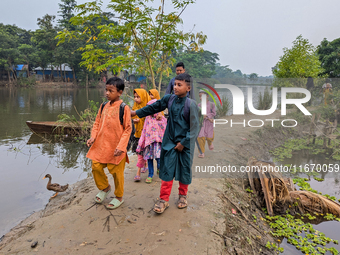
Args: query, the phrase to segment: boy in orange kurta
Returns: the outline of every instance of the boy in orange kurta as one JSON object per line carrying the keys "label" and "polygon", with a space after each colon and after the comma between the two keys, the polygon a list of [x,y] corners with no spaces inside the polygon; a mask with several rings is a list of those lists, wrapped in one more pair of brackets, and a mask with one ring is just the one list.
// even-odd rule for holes
{"label": "boy in orange kurta", "polygon": [[123,125],[121,125],[119,118],[119,111],[122,101],[120,98],[124,89],[124,81],[116,77],[113,77],[108,80],[106,84],[106,97],[110,102],[105,105],[101,112],[101,106],[97,115],[91,134],[91,138],[87,141],[87,145],[91,147],[87,155],[92,161],[92,171],[95,182],[97,186],[101,191],[96,195],[95,200],[98,203],[102,203],[107,196],[111,191],[111,187],[103,168],[107,167],[110,173],[113,175],[115,187],[115,197],[106,207],[109,209],[114,209],[118,207],[124,202],[123,198],[124,188],[124,174],[125,162],[129,163],[126,149],[128,144],[132,128],[130,110],[128,106],[125,106],[124,111]]}

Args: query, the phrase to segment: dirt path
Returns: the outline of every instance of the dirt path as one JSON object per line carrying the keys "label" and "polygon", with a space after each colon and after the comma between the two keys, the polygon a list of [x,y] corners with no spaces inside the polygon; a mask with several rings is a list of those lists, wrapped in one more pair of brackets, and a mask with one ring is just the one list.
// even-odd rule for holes
{"label": "dirt path", "polygon": [[[190,187],[188,197],[189,205],[187,209],[177,209],[176,204],[178,183],[175,182],[170,200],[170,206],[163,215],[157,215],[152,210],[155,199],[159,196],[160,180],[157,176],[152,184],[145,184],[146,173],[142,178],[142,182],[136,184],[132,180],[135,174],[134,166],[136,162],[135,157],[125,171],[125,202],[120,208],[110,211],[102,205],[94,205],[93,199],[97,192],[93,179],[87,179],[77,183],[65,194],[59,195],[48,204],[44,211],[36,213],[6,235],[1,245],[0,254],[61,254],[157,254],[205,254],[219,254],[222,249],[220,238],[210,232],[211,228],[223,233],[224,229],[224,218],[222,202],[218,197],[216,189],[223,187],[223,179],[195,179]],[[39,241],[36,248],[31,248],[31,242]],[[111,197],[106,199],[104,203],[107,204],[113,197],[113,192]],[[111,177],[109,182],[113,182]]]}
{"label": "dirt path", "polygon": [[[92,179],[87,179],[74,184],[66,194],[59,195],[49,203],[43,211],[35,213],[6,235],[0,243],[0,254],[140,254],[272,254],[264,247],[267,240],[274,241],[266,232],[269,226],[259,220],[253,222],[252,215],[256,215],[260,219],[262,215],[261,209],[252,202],[253,198],[244,191],[245,183],[245,174],[231,174],[223,175],[195,172],[196,166],[223,165],[233,165],[237,166],[246,165],[249,157],[253,156],[268,160],[268,151],[294,135],[292,132],[283,132],[279,129],[271,133],[270,129],[266,131],[262,128],[240,128],[240,125],[230,128],[230,124],[217,126],[215,130],[215,152],[206,151],[206,157],[202,159],[195,157],[193,165],[193,183],[189,186],[188,201],[188,208],[180,210],[176,206],[178,182],[175,182],[170,199],[170,207],[161,215],[155,214],[152,210],[154,203],[159,195],[160,181],[157,175],[151,185],[144,182],[148,174],[143,174],[141,183],[136,183],[132,181],[135,174],[136,157],[132,158],[125,171],[125,203],[118,209],[109,211],[102,205],[95,205],[93,199],[98,191]],[[276,111],[272,116],[264,116],[260,119],[280,118],[280,112]],[[242,121],[244,117],[231,116],[227,120]],[[246,119],[259,119],[259,116],[247,115]],[[31,248],[31,242],[38,241],[36,248]],[[112,192],[110,198],[105,199],[104,204],[108,203],[113,196]],[[236,214],[232,213],[232,209],[236,210]]]}

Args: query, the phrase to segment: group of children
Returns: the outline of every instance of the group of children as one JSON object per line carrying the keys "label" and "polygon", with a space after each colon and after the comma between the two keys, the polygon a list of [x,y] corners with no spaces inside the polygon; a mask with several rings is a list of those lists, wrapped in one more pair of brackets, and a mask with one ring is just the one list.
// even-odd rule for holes
{"label": "group of children", "polygon": [[[94,179],[99,191],[95,198],[95,203],[102,203],[111,191],[111,187],[104,171],[105,166],[113,176],[115,187],[115,197],[106,207],[110,209],[115,209],[123,203],[124,183],[124,172],[125,162],[129,163],[127,148],[133,124],[136,126],[132,144],[132,151],[137,152],[137,173],[133,180],[140,181],[142,172],[150,171],[145,183],[151,183],[154,174],[153,159],[157,161],[157,171],[161,180],[160,197],[153,210],[157,213],[163,213],[169,206],[169,200],[174,178],[179,181],[179,195],[177,207],[181,209],[187,207],[187,197],[188,187],[191,182],[192,176],[191,170],[196,140],[201,130],[199,144],[204,147],[205,141],[201,139],[206,133],[205,128],[212,119],[214,114],[208,109],[209,115],[203,116],[204,120],[202,129],[200,129],[199,116],[199,109],[195,101],[187,96],[191,89],[192,77],[186,73],[181,73],[175,77],[173,88],[174,94],[167,94],[161,99],[157,90],[153,89],[148,92],[143,89],[134,89],[134,104],[131,111],[120,99],[124,89],[124,83],[121,79],[114,77],[109,79],[106,84],[106,97],[109,101],[98,113],[91,133],[91,137],[86,144],[91,147],[87,155],[92,161],[92,170]],[[163,111],[168,108],[169,118],[165,119]],[[210,150],[212,148],[211,138],[208,142]]]}

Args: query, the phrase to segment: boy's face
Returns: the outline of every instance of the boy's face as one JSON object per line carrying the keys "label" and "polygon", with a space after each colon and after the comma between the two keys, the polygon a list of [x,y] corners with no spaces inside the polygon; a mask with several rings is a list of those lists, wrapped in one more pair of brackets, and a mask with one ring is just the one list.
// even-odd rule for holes
{"label": "boy's face", "polygon": [[199,93],[199,97],[202,102],[202,95],[205,93]]}
{"label": "boy's face", "polygon": [[176,75],[178,75],[185,72],[185,69],[181,66],[177,67],[176,68]]}
{"label": "boy's face", "polygon": [[149,95],[151,99],[155,99],[155,98],[151,92],[149,92]]}
{"label": "boy's face", "polygon": [[141,102],[141,99],[137,93],[134,93],[134,101],[138,104],[142,103]]}
{"label": "boy's face", "polygon": [[173,89],[176,96],[177,95],[179,97],[185,97],[190,90],[190,85],[188,85],[188,83],[183,80],[175,80],[174,87]]}
{"label": "boy's face", "polygon": [[121,91],[117,91],[117,87],[113,85],[106,85],[106,97],[109,101],[113,102],[119,100],[119,99],[123,92],[121,89]]}

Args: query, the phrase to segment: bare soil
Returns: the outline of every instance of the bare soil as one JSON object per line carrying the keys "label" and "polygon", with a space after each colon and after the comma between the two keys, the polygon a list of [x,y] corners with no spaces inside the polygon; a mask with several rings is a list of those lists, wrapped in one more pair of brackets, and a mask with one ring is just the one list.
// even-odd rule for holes
{"label": "bare soil", "polygon": [[[258,128],[234,126],[227,125],[216,125],[215,134],[214,151],[206,150],[204,159],[197,158],[197,152],[193,164],[193,181],[189,188],[187,209],[178,209],[176,205],[178,182],[174,182],[169,208],[161,215],[155,214],[152,209],[159,195],[160,180],[156,174],[152,184],[145,184],[146,174],[142,174],[142,181],[138,183],[133,182],[133,178],[136,173],[136,157],[131,157],[125,169],[125,185],[124,204],[116,210],[108,210],[104,207],[113,197],[113,193],[100,205],[94,203],[94,198],[98,191],[91,177],[71,185],[67,193],[61,193],[47,204],[45,209],[30,216],[4,236],[0,244],[0,254],[191,254],[274,254],[265,247],[267,241],[276,242],[269,233],[269,226],[261,219],[266,216],[254,201],[253,195],[245,191],[248,185],[245,174],[210,175],[195,172],[195,167],[203,165],[225,165],[246,166],[249,157],[254,156],[258,159],[270,160],[269,150],[281,144],[287,139],[302,136],[303,125],[294,128],[266,127]],[[260,117],[249,114],[245,116],[228,116],[227,120],[240,121],[251,119],[280,119],[280,112],[276,111],[273,115]],[[31,243],[38,241],[36,248],[31,248]],[[112,176],[109,183],[113,184]]]}

